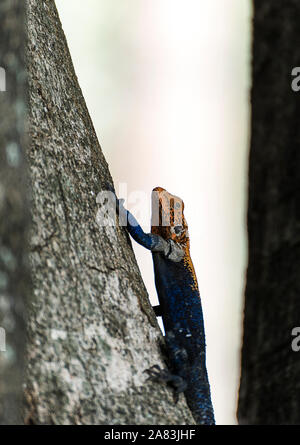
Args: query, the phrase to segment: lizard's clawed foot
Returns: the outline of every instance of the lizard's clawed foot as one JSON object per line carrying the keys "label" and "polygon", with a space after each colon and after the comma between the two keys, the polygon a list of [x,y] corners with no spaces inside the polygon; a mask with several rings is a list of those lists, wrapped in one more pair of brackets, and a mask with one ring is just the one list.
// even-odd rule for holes
{"label": "lizard's clawed foot", "polygon": [[187,387],[187,384],[184,379],[180,376],[173,374],[167,369],[163,369],[158,365],[154,365],[144,371],[149,374],[148,380],[154,380],[159,382],[163,382],[169,384],[173,387],[174,391],[174,399],[175,405],[178,401],[180,393],[185,391]]}

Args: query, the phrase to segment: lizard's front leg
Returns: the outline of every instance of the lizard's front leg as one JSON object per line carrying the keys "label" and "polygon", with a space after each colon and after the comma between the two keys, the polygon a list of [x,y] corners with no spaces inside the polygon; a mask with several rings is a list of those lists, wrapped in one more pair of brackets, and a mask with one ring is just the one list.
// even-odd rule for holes
{"label": "lizard's front leg", "polygon": [[149,233],[145,233],[133,215],[129,211],[124,208],[123,204],[123,200],[117,200],[117,211],[122,221],[127,223],[126,227],[128,231],[134,240],[144,247],[152,252],[158,252],[162,254],[167,258],[174,262],[178,262],[182,260],[185,254],[183,249],[179,246],[171,239],[166,240],[160,236],[156,234]]}

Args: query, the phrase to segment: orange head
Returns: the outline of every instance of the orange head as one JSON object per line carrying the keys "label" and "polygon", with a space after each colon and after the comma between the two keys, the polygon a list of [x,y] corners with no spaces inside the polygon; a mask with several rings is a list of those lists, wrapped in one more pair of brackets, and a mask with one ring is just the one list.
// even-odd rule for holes
{"label": "orange head", "polygon": [[181,245],[184,250],[189,250],[189,240],[188,227],[184,215],[184,203],[180,198],[171,194],[161,187],[155,187],[152,192],[152,208],[151,229],[151,233],[159,235],[166,240],[171,239],[175,242]]}
{"label": "orange head", "polygon": [[164,189],[160,187],[155,187],[152,192],[152,209],[151,232],[160,236],[166,240],[171,239],[180,245],[185,252],[183,260],[185,268],[188,270],[192,278],[191,287],[199,293],[197,279],[189,250],[190,244],[188,228],[184,215],[184,203],[180,198],[169,193]]}

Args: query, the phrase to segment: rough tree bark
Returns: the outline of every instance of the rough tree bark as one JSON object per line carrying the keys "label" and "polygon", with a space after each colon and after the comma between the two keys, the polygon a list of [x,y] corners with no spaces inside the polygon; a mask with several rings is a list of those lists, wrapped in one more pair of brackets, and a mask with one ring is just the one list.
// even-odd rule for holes
{"label": "rough tree bark", "polygon": [[[99,228],[95,218],[99,207],[96,202],[97,194],[112,181],[75,74],[55,5],[53,0],[27,0],[28,48],[27,56],[30,98],[30,115],[29,124],[31,144],[28,152],[32,189],[32,214],[33,224],[30,261],[33,278],[34,294],[29,311],[25,422],[37,424],[177,424],[194,423],[183,398],[175,407],[171,391],[163,385],[147,382],[144,370],[154,364],[164,365],[160,348],[161,336],[127,236],[123,228]],[[120,147],[120,158],[125,155],[124,147]]]}
{"label": "rough tree bark", "polygon": [[249,263],[247,275],[241,381],[238,414],[239,422],[243,424],[300,424],[300,353],[293,352],[291,345],[291,330],[300,324],[300,210],[299,188],[300,178],[300,95],[291,89],[291,72],[293,67],[300,66],[300,35],[299,31],[300,3],[296,0],[256,0],[254,4],[253,88],[252,93],[252,130],[250,156],[248,228],[249,238]]}
{"label": "rough tree bark", "polygon": [[25,23],[24,18],[25,7],[24,3],[17,0],[3,0],[0,4],[0,79],[1,86],[0,99],[0,248],[0,424],[14,424],[23,422],[21,410],[25,338],[25,301],[30,291],[30,284],[28,262],[28,253],[26,247],[30,217],[28,207],[25,156],[25,148],[26,82],[26,76],[24,54]]}

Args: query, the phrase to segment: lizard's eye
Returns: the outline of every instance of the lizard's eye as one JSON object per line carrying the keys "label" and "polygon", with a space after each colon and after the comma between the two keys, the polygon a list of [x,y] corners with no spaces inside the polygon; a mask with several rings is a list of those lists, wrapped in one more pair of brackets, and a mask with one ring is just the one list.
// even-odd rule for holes
{"label": "lizard's eye", "polygon": [[181,234],[183,230],[183,226],[175,226],[174,229],[175,234],[177,235]]}

